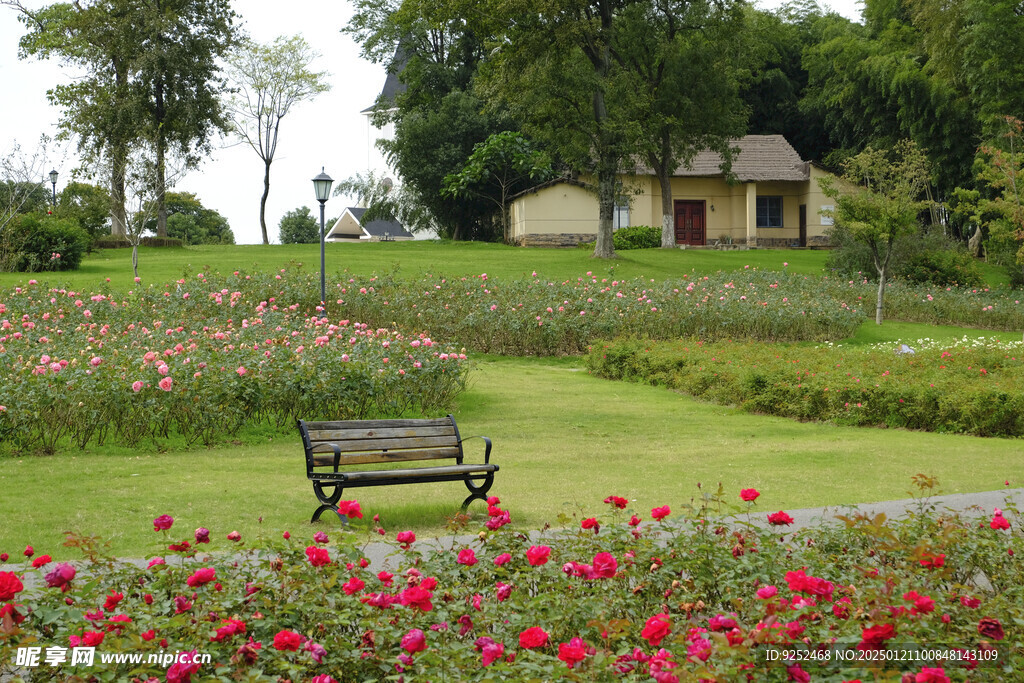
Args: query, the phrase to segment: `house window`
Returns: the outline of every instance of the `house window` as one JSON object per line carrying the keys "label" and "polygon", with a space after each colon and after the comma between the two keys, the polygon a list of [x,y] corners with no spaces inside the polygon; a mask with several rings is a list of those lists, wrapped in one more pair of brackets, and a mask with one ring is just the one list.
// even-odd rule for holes
{"label": "house window", "polygon": [[779,228],[783,227],[782,196],[758,196],[756,200],[756,215],[757,227],[772,228]]}
{"label": "house window", "polygon": [[620,196],[616,201],[613,214],[613,231],[622,228],[629,227],[630,223],[630,202],[628,197]]}

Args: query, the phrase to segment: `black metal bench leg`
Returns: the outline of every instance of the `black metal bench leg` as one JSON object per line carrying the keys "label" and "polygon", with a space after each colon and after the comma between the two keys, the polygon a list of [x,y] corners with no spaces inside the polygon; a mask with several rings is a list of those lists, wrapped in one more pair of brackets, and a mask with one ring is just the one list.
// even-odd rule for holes
{"label": "black metal bench leg", "polygon": [[466,498],[461,507],[462,511],[465,512],[471,502],[478,499],[486,501],[488,492],[493,484],[494,476],[493,472],[486,475],[481,484],[475,484],[472,479],[468,478],[464,480],[471,494]]}
{"label": "black metal bench leg", "polygon": [[343,487],[337,484],[326,484],[326,486],[333,486],[334,489],[331,495],[326,495],[323,490],[325,485],[320,482],[314,482],[313,486],[317,499],[322,503],[313,514],[311,521],[312,524],[318,521],[322,513],[329,510],[338,514],[343,523],[347,523],[347,518],[339,513],[336,506],[343,492]]}

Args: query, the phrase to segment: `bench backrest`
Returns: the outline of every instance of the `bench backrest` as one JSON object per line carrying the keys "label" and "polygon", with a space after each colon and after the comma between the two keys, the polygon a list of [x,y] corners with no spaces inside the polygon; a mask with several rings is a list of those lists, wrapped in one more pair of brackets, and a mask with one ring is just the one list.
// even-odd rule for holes
{"label": "bench backrest", "polygon": [[357,465],[454,458],[461,465],[463,455],[459,433],[452,415],[442,418],[422,419],[360,420],[316,422],[297,421],[306,453],[307,474],[312,475],[316,467],[333,467],[335,463],[335,446],[340,451],[339,466]]}

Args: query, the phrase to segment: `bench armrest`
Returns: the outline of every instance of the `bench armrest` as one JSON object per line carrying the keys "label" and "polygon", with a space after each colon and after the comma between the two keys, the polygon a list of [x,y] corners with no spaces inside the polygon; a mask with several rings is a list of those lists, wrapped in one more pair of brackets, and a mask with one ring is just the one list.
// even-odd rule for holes
{"label": "bench armrest", "polygon": [[341,456],[341,452],[339,446],[335,444],[331,444],[334,454],[333,472],[336,473],[339,471],[339,468]]}
{"label": "bench armrest", "polygon": [[460,445],[469,439],[480,438],[485,442],[485,464],[489,464],[489,457],[491,452],[492,446],[492,442],[488,437],[482,436],[471,436],[469,437],[462,438],[459,440]]}

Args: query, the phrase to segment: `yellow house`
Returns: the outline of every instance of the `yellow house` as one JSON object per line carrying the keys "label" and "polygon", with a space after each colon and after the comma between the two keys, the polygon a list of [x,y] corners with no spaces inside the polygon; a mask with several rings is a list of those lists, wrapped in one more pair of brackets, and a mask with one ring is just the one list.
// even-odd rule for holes
{"label": "yellow house", "polygon": [[[827,246],[826,230],[832,221],[819,213],[832,208],[831,201],[821,193],[817,180],[831,173],[811,162],[803,161],[782,135],[749,135],[734,142],[739,151],[733,158],[731,183],[720,170],[721,157],[715,152],[699,152],[689,167],[680,167],[671,180],[676,244],[697,246],[735,244],[766,247]],[[510,207],[511,241],[524,246],[568,246],[597,239],[598,199],[588,183],[561,178],[518,194]],[[660,183],[650,170],[639,169],[635,175],[621,177],[622,193],[616,206],[614,228],[636,225],[662,226],[662,208]]]}

